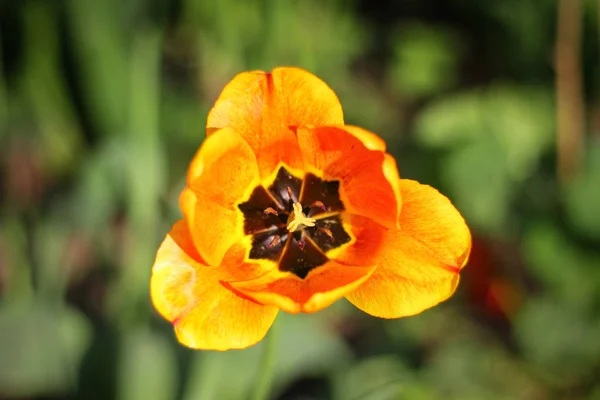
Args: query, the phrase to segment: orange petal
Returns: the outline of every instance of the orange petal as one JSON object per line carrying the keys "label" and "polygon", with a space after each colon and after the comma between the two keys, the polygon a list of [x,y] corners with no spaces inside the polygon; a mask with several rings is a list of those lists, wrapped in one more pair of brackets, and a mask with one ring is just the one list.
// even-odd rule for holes
{"label": "orange petal", "polygon": [[195,250],[188,230],[184,221],[179,221],[174,226],[159,248],[152,272],[151,285],[151,298],[156,309],[166,319],[173,322],[178,339],[183,344],[191,348],[223,350],[248,347],[260,341],[265,335],[272,324],[278,312],[277,308],[260,305],[250,300],[240,297],[224,287],[220,282],[222,268],[203,265]]}
{"label": "orange petal", "polygon": [[287,312],[295,314],[300,312],[311,313],[321,310],[355,289],[368,279],[374,267],[349,267],[331,261],[326,264],[311,271],[304,280],[293,274],[276,271],[257,279],[241,282],[230,282],[231,286],[242,293],[260,303],[275,306]]}
{"label": "orange petal", "polygon": [[313,169],[315,173],[322,174],[323,179],[341,180],[341,196],[346,209],[349,213],[361,215],[372,219],[385,227],[396,228],[401,205],[401,199],[399,185],[399,177],[395,161],[389,154],[385,153],[385,143],[374,134],[356,127],[336,127],[298,128],[297,133],[298,139],[308,171]]}
{"label": "orange petal", "polygon": [[302,169],[302,159],[295,135],[289,128],[305,125],[316,125],[343,124],[343,115],[341,106],[334,92],[321,80],[307,71],[298,68],[282,67],[274,69],[270,74],[260,71],[247,72],[239,74],[225,87],[208,116],[207,125],[207,134],[211,134],[216,129],[228,126],[232,127],[246,139],[256,154],[262,179],[268,177],[276,168],[280,161],[295,169]]}
{"label": "orange petal", "polygon": [[[416,314],[435,305],[451,296],[456,289],[459,279],[458,273],[467,261],[471,246],[471,236],[463,218],[446,197],[431,187],[409,180],[400,180],[403,203],[399,230],[394,229],[388,230],[366,219],[362,221],[362,233],[353,232],[359,242],[360,235],[371,238],[364,240],[363,249],[374,251],[371,256],[359,252],[351,253],[353,247],[343,254],[346,262],[374,262],[376,269],[368,281],[347,296],[348,300],[362,310],[372,315],[385,318],[396,318]],[[358,225],[356,221],[349,220],[351,224]]]}
{"label": "orange petal", "polygon": [[254,154],[246,141],[231,128],[223,128],[206,139],[191,164],[188,173],[188,186],[181,194],[180,205],[198,252],[209,265],[218,265],[229,248],[243,237],[243,217],[237,206],[259,182],[259,174]]}
{"label": "orange petal", "polygon": [[343,129],[358,139],[369,150],[386,152],[386,145],[384,140],[375,134],[359,127],[348,125],[344,125]]}

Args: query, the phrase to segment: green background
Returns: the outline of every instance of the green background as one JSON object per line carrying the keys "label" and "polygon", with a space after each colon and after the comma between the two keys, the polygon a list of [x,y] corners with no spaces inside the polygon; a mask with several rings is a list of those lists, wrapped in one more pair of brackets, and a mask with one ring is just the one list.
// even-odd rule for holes
{"label": "green background", "polygon": [[[263,345],[227,353],[191,351],[177,344],[170,325],[155,313],[149,301],[148,283],[155,250],[173,222],[180,218],[177,197],[184,185],[187,165],[203,139],[207,112],[225,84],[239,71],[294,64],[314,72],[338,93],[347,121],[382,135],[398,162],[401,176],[431,184],[450,197],[466,219],[474,235],[473,253],[455,297],[441,305],[412,318],[384,321],[362,314],[344,300],[317,314],[278,317],[279,334],[273,399],[600,399],[600,89],[598,1],[582,0],[574,21],[579,23],[580,44],[580,65],[570,72],[581,77],[582,96],[567,96],[579,81],[567,78],[567,93],[556,83],[557,41],[559,13],[558,0],[405,0],[401,1],[155,0],[3,0],[0,9],[0,398],[89,399],[246,399],[255,383]],[[580,153],[569,156],[576,170],[557,180],[557,154],[566,151],[557,139],[557,110],[572,121],[579,102],[585,121]]]}

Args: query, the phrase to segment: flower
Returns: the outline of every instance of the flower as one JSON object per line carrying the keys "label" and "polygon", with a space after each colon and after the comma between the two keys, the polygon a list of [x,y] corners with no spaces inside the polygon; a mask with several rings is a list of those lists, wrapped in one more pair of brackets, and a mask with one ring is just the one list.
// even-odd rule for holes
{"label": "flower", "polygon": [[241,73],[226,86],[208,116],[206,139],[189,167],[186,187],[179,198],[183,219],[175,223],[158,250],[151,277],[151,296],[155,307],[162,316],[173,323],[178,340],[191,348],[222,350],[247,347],[260,341],[273,323],[279,310],[294,313],[319,311],[344,296],[358,308],[377,317],[396,318],[417,314],[450,297],[457,287],[460,269],[466,264],[471,244],[470,233],[463,219],[447,198],[431,187],[399,177],[395,161],[386,151],[385,143],[376,135],[357,127],[344,125],[342,108],[334,92],[314,75],[298,68],[276,68],[270,73],[259,71]]}

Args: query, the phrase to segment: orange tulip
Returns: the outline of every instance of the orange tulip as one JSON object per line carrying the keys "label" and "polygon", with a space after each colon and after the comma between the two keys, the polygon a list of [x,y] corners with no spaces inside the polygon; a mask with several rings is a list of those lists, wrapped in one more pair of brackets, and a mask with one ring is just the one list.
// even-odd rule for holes
{"label": "orange tulip", "polygon": [[344,125],[342,108],[334,92],[314,75],[298,68],[276,68],[270,73],[258,71],[241,73],[226,86],[208,116],[207,138],[191,163],[180,202],[184,218],[176,222],[158,250],[151,277],[151,296],[155,307],[162,316],[173,323],[178,340],[191,348],[222,350],[249,347],[264,338],[280,309],[292,313],[319,311],[344,297],[361,310],[380,318],[397,318],[417,314],[450,297],[457,287],[460,269],[465,265],[471,246],[470,233],[462,217],[447,198],[431,187],[399,177],[395,161],[386,151],[385,143],[376,135],[360,128]]}

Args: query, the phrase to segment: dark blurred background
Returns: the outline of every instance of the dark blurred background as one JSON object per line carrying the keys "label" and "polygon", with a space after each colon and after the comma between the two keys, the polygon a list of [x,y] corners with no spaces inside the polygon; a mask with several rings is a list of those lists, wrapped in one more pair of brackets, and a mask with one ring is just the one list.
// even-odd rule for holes
{"label": "dark blurred background", "polygon": [[344,300],[316,315],[279,316],[280,339],[273,399],[600,399],[600,123],[599,8],[597,0],[404,0],[393,1],[163,0],[0,0],[0,399],[245,399],[255,382],[263,343],[246,350],[222,353],[192,351],[178,345],[169,325],[151,309],[148,292],[150,270],[158,244],[179,217],[178,194],[184,186],[186,167],[203,139],[207,112],[225,84],[238,72],[284,65],[302,66],[325,80],[338,93],[348,121],[384,136],[403,176],[433,185],[449,196],[468,221],[474,235],[473,253],[455,297],[441,305],[412,318],[387,321],[363,315]]}

